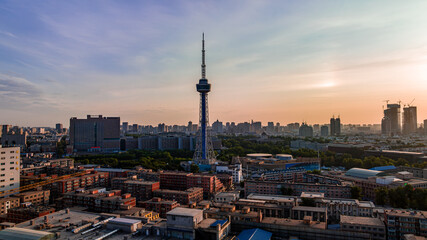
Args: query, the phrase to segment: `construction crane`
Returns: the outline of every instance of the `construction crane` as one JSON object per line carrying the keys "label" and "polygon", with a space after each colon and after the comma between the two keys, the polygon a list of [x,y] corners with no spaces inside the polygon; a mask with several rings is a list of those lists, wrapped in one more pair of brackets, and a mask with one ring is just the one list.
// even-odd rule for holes
{"label": "construction crane", "polygon": [[42,186],[50,184],[55,182],[74,177],[77,177],[85,175],[89,173],[89,171],[81,171],[79,172],[67,175],[60,176],[56,178],[52,179],[48,179],[48,180],[31,184],[26,185],[21,187],[8,190],[4,191],[0,191],[0,197],[3,197],[9,195],[15,194],[21,192],[26,191]]}
{"label": "construction crane", "polygon": [[409,108],[411,105],[415,100],[415,97],[408,105]]}

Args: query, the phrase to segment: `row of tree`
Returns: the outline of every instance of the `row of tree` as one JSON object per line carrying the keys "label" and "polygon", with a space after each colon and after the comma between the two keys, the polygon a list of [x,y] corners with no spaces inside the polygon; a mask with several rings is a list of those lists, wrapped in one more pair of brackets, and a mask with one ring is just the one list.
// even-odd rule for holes
{"label": "row of tree", "polygon": [[136,166],[141,166],[148,169],[159,170],[159,169],[168,170],[182,170],[180,166],[180,162],[185,161],[191,161],[192,152],[190,151],[179,150],[175,151],[156,151],[134,150],[130,150],[129,152],[123,153],[103,155],[104,154],[97,155],[93,155],[79,156],[74,158],[75,161],[84,164],[98,164],[103,166],[114,167],[112,168],[118,167],[128,169],[132,168]]}
{"label": "row of tree", "polygon": [[427,189],[414,188],[409,184],[403,187],[391,188],[382,187],[375,190],[375,203],[378,205],[387,205],[391,206],[395,208],[404,208],[404,209],[408,208],[422,210],[427,210]]}

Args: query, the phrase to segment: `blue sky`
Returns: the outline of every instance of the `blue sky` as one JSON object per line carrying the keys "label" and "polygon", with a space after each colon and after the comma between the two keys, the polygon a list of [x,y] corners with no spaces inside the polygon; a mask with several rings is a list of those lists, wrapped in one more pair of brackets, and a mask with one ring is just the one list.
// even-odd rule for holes
{"label": "blue sky", "polygon": [[0,123],[29,126],[51,126],[58,121],[68,126],[70,116],[84,117],[88,114],[102,114],[106,116],[119,116],[125,121],[142,124],[156,124],[161,121],[170,124],[185,124],[190,120],[198,122],[198,95],[194,87],[200,76],[200,47],[201,33],[205,31],[207,52],[207,76],[212,85],[209,101],[211,122],[217,119],[224,121],[248,121],[252,119],[262,121],[324,123],[334,114],[340,114],[344,123],[380,123],[383,100],[410,102],[415,97],[414,105],[418,106],[418,120],[427,119],[427,26],[427,1],[163,1],[0,1]]}

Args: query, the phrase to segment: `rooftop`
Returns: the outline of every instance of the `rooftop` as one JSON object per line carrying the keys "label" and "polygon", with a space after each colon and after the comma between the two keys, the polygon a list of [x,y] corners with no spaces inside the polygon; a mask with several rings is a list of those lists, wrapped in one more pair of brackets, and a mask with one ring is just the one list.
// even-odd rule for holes
{"label": "rooftop", "polygon": [[272,224],[289,226],[302,227],[306,227],[320,229],[326,229],[327,225],[325,222],[320,222],[314,221],[309,225],[304,223],[303,220],[298,220],[283,218],[275,218],[267,217],[263,219],[262,223]]}
{"label": "rooftop", "polygon": [[404,210],[395,209],[391,210],[385,210],[385,214],[391,216],[406,217],[410,217],[427,219],[427,211],[412,211]]}
{"label": "rooftop", "polygon": [[378,218],[365,217],[361,217],[349,216],[341,215],[340,219],[340,223],[343,224],[350,224],[365,225],[381,227],[384,227],[384,222],[382,221]]}
{"label": "rooftop", "polygon": [[178,207],[168,212],[167,211],[167,215],[172,215],[187,216],[191,216],[193,217],[200,214],[203,214],[203,210],[198,209],[194,209]]}
{"label": "rooftop", "polygon": [[30,240],[49,239],[53,239],[54,233],[29,229],[14,227],[12,228],[8,228],[1,231],[0,232],[0,239],[5,240]]}
{"label": "rooftop", "polygon": [[295,206],[297,207],[293,207],[292,210],[306,211],[321,212],[326,212],[327,210],[326,208],[318,207],[301,206]]}
{"label": "rooftop", "polygon": [[354,177],[368,179],[366,178],[372,177],[377,175],[382,172],[381,171],[377,171],[373,170],[358,168],[352,168],[345,173],[346,176],[350,176]]}
{"label": "rooftop", "polygon": [[253,229],[251,229],[243,230],[237,237],[238,240],[267,240],[271,238],[272,234],[273,233],[257,228]]}

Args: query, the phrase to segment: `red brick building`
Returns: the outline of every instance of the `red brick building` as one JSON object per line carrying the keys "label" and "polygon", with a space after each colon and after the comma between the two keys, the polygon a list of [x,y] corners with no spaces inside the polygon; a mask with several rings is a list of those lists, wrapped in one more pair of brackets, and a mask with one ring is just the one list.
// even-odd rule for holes
{"label": "red brick building", "polygon": [[143,201],[151,199],[153,196],[153,191],[158,190],[160,187],[160,182],[158,182],[144,181],[139,179],[133,178],[134,179],[124,178],[113,178],[112,181],[111,186],[112,184],[112,189],[119,189],[124,193],[129,193],[134,197],[135,197],[137,201]]}
{"label": "red brick building", "polygon": [[103,187],[107,187],[108,185],[108,179],[109,173],[107,172],[96,172],[89,174],[78,177],[77,177],[61,180],[52,184],[52,192],[58,193],[61,194],[74,191],[80,188],[84,188]]}
{"label": "red brick building", "polygon": [[142,208],[143,206],[146,210],[153,211],[159,213],[160,217],[164,218],[166,217],[166,213],[179,206],[181,205],[176,201],[166,200],[164,200],[160,198],[156,197],[152,199],[144,202],[142,204]]}
{"label": "red brick building", "polygon": [[163,199],[176,201],[181,204],[186,205],[193,203],[197,203],[203,200],[203,188],[190,188],[184,191],[176,190],[160,189],[153,192],[154,197],[158,197]]}
{"label": "red brick building", "polygon": [[98,189],[85,190],[87,191],[73,192],[65,193],[62,201],[64,206],[79,206],[86,207],[90,210],[98,212],[113,212],[117,210],[127,210],[132,208],[136,206],[136,201],[135,197],[132,197],[130,193],[125,194],[121,194],[121,190],[113,190],[106,192],[99,192]]}
{"label": "red brick building", "polygon": [[205,197],[213,196],[215,193],[219,192],[223,189],[223,185],[221,181],[214,175],[208,174],[197,174],[181,172],[164,172],[160,174],[160,188],[162,189],[185,190],[189,188],[199,187],[203,188],[204,196]]}
{"label": "red brick building", "polygon": [[55,212],[55,209],[51,207],[41,206],[33,206],[29,207],[19,208],[9,209],[6,216],[2,216],[1,220],[8,222],[19,223],[23,222],[39,217],[47,215],[51,213]]}
{"label": "red brick building", "polygon": [[162,172],[160,175],[160,188],[165,189],[184,190],[188,189],[187,184],[187,177],[191,175],[192,175],[192,173],[178,172]]}

